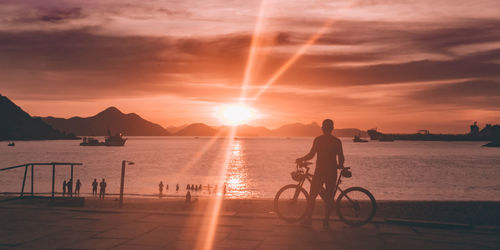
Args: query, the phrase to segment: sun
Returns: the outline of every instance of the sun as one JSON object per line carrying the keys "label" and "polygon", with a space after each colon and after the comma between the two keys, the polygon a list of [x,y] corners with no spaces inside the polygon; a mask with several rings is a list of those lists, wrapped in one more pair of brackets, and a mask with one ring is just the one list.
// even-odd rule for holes
{"label": "sun", "polygon": [[240,104],[236,103],[237,104],[224,104],[216,107],[215,115],[223,125],[235,126],[247,123],[257,118],[258,116],[257,112],[255,109],[244,104]]}

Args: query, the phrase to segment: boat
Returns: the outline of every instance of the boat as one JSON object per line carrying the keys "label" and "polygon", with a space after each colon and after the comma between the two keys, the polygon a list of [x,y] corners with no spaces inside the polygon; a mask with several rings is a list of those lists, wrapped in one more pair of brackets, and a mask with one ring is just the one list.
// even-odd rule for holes
{"label": "boat", "polygon": [[105,142],[100,142],[100,141],[92,137],[83,137],[82,142],[81,141],[80,146],[105,146],[104,143]]}
{"label": "boat", "polygon": [[109,136],[105,138],[105,143],[104,141],[105,146],[124,146],[125,143],[127,139],[123,137],[121,133],[119,133],[115,135],[111,135],[109,131],[108,132]]}
{"label": "boat", "polygon": [[485,147],[500,147],[500,141],[492,141],[490,142],[481,146]]}
{"label": "boat", "polygon": [[121,133],[119,133],[115,135],[111,135],[111,133],[108,129],[108,136],[106,137],[104,142],[100,142],[100,141],[92,137],[84,137],[82,143],[81,141],[80,146],[124,146],[125,143],[127,139],[123,137]]}
{"label": "boat", "polygon": [[420,130],[415,133],[411,134],[393,134],[378,132],[376,127],[367,131],[369,135],[371,140],[387,141],[396,140],[410,140],[433,141],[500,141],[500,125],[495,125],[487,124],[484,128],[480,130],[475,121],[474,124],[470,126],[470,132],[466,134],[434,134],[427,130]]}
{"label": "boat", "polygon": [[11,142],[7,145],[12,147],[15,146],[15,143],[13,142]]}
{"label": "boat", "polygon": [[359,135],[355,135],[353,139],[353,142],[363,143],[368,142],[368,140],[362,139],[361,138]]}

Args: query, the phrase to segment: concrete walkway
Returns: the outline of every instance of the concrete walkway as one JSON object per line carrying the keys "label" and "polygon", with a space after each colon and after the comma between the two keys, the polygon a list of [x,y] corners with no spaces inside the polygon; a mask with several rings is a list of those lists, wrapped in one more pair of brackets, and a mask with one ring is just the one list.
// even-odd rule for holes
{"label": "concrete walkway", "polygon": [[[205,239],[209,228],[204,216],[185,213],[165,213],[150,211],[125,210],[81,209],[4,205],[0,205],[0,249],[195,249],[199,247],[200,238]],[[314,221],[312,229],[299,226],[287,224],[271,215],[256,215],[240,216],[228,214],[219,217],[213,244],[213,249],[357,249],[427,249],[500,249],[500,231],[486,228],[480,229],[441,229],[408,225],[401,226],[379,222],[356,228],[345,225],[338,221],[333,221],[331,230],[327,231],[321,230],[321,221]]]}

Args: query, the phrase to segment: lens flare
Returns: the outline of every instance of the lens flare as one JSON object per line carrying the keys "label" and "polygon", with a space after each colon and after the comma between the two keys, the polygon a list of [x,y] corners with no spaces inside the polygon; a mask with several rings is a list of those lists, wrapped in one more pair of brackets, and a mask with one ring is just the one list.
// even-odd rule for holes
{"label": "lens flare", "polygon": [[222,124],[231,126],[235,126],[247,123],[257,118],[257,111],[254,109],[244,104],[223,104],[225,105],[217,106],[215,114],[216,116]]}

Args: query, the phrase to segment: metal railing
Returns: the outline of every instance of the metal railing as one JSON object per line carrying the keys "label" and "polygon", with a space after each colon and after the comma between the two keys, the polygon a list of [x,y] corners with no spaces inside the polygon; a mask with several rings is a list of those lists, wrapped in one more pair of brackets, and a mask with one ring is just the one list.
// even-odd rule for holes
{"label": "metal railing", "polygon": [[[24,167],[25,168],[23,181],[20,194],[20,198],[24,196],[24,191],[28,169],[31,165],[31,196],[34,196],[34,167],[37,166],[52,166],[52,190],[51,197],[54,198],[55,194],[55,167],[58,166],[70,166],[71,168],[71,181],[72,179],[73,180],[73,173],[74,166],[80,166],[84,164],[80,163],[66,163],[56,162],[53,162],[49,163],[28,163],[20,165],[4,168],[0,169],[0,172]],[[73,185],[73,181],[71,183],[70,191],[71,190],[73,190],[72,185]],[[74,192],[70,192],[70,196],[72,197]]]}

